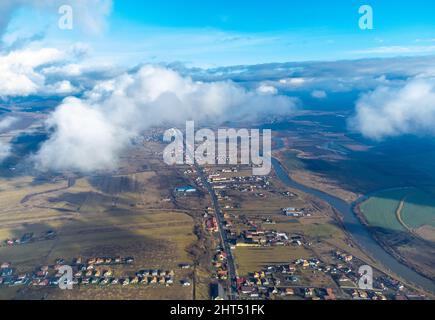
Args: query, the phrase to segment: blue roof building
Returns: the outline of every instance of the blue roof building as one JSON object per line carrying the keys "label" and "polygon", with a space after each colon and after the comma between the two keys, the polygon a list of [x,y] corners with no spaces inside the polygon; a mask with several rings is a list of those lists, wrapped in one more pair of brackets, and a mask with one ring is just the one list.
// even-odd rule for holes
{"label": "blue roof building", "polygon": [[183,186],[182,187],[178,187],[174,190],[177,192],[182,193],[192,193],[197,191],[196,189],[190,186]]}

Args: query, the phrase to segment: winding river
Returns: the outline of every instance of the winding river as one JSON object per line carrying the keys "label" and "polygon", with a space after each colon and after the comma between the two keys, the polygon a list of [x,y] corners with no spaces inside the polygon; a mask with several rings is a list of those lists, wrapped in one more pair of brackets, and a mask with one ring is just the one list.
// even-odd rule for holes
{"label": "winding river", "polygon": [[318,190],[310,188],[294,181],[289,176],[278,160],[274,158],[272,160],[273,167],[277,175],[283,183],[292,188],[297,189],[305,193],[310,194],[328,203],[338,211],[343,216],[343,223],[346,230],[363,250],[376,261],[378,261],[385,267],[404,279],[417,285],[425,290],[435,294],[435,284],[432,280],[421,275],[405,265],[401,263],[383,249],[381,245],[375,240],[369,232],[366,226],[363,225],[354,213],[353,208],[356,204],[367,198],[363,197],[354,203],[350,204],[338,198]]}

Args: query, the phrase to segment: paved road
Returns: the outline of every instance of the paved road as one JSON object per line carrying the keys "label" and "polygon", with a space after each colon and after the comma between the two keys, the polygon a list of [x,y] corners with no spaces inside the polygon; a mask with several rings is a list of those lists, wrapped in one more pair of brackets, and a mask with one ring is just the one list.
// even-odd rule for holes
{"label": "paved road", "polygon": [[227,254],[227,264],[229,273],[230,289],[229,296],[231,300],[237,299],[237,293],[236,270],[234,260],[228,240],[227,234],[223,227],[224,216],[219,204],[216,194],[211,185],[208,181],[202,169],[199,165],[195,163],[195,167],[201,179],[203,184],[207,189],[211,197],[216,217],[218,223],[220,236],[223,248]]}

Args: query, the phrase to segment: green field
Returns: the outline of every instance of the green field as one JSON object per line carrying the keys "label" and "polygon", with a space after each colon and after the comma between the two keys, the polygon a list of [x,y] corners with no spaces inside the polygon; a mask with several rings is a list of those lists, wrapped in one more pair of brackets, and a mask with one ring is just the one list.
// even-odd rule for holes
{"label": "green field", "polygon": [[378,227],[394,231],[407,231],[396,218],[396,211],[402,199],[409,193],[411,189],[397,189],[395,190],[389,190],[380,192],[373,196],[363,203],[361,204],[360,208],[370,226]]}
{"label": "green field", "polygon": [[407,188],[405,189],[399,189],[383,191],[371,197],[360,206],[362,212],[370,225],[395,231],[406,231],[406,228],[401,224],[397,218],[396,212],[402,200],[405,199],[404,205],[400,213],[403,222],[408,228],[415,229],[425,226],[430,226],[435,227],[435,195],[430,191],[425,191],[413,188]]}
{"label": "green field", "polygon": [[407,197],[405,205],[402,212],[402,218],[407,226],[411,228],[418,228],[424,225],[435,227],[435,196],[434,194],[418,190],[418,191],[412,193]]}

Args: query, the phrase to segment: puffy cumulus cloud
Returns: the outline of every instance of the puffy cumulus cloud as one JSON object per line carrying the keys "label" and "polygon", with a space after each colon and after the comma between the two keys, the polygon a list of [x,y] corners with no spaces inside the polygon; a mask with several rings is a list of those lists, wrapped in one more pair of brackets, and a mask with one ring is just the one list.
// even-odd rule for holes
{"label": "puffy cumulus cloud", "polygon": [[293,78],[283,79],[279,80],[279,83],[283,85],[294,86],[300,86],[304,85],[307,81],[310,81],[310,79],[301,78],[299,77],[295,77],[297,78]]}
{"label": "puffy cumulus cloud", "polygon": [[0,52],[0,98],[33,95],[37,94],[42,95],[49,95],[64,96],[77,93],[85,87],[89,88],[99,79],[104,79],[114,73],[116,68],[100,65],[86,66],[82,64],[83,52],[74,45],[70,48],[65,50],[61,50],[53,48],[29,48],[10,52],[2,55]]}
{"label": "puffy cumulus cloud", "polygon": [[197,82],[168,68],[146,65],[134,73],[127,73],[108,81],[102,81],[92,90],[86,93],[82,99],[68,98],[56,109],[47,122],[47,126],[53,130],[53,134],[49,140],[45,142],[35,157],[38,168],[46,170],[71,170],[87,172],[114,167],[122,150],[129,145],[130,140],[139,135],[142,130],[154,125],[183,125],[186,120],[217,123],[228,120],[251,119],[270,114],[283,115],[291,113],[295,109],[296,99],[284,96],[259,94],[255,91],[249,91],[229,81],[215,82]]}
{"label": "puffy cumulus cloud", "polygon": [[362,96],[356,103],[356,115],[349,122],[351,128],[360,132],[365,136],[376,140],[380,140],[387,137],[392,137],[407,134],[413,134],[417,135],[426,134],[435,134],[435,78],[417,78],[409,79],[404,85],[398,86],[381,86],[369,93]]}
{"label": "puffy cumulus cloud", "polygon": [[326,98],[327,96],[326,92],[322,90],[315,90],[311,92],[311,95],[313,98],[322,99]]}
{"label": "puffy cumulus cloud", "polygon": [[42,169],[50,169],[57,170],[68,169],[80,171],[91,171],[97,169],[106,169],[111,168],[114,164],[114,155],[118,154],[126,141],[126,136],[113,124],[108,122],[104,114],[99,109],[84,102],[76,98],[66,98],[62,105],[53,113],[47,123],[47,125],[55,130],[53,134],[49,140],[43,144],[36,157],[38,167]]}
{"label": "puffy cumulus cloud", "polygon": [[282,93],[306,92],[310,93],[315,90],[322,90],[331,94],[356,91],[364,92],[373,90],[379,86],[387,84],[400,84],[407,80],[418,76],[435,77],[435,56],[403,57],[379,59],[369,59],[334,61],[301,62],[276,63],[246,66],[224,67],[212,69],[205,71],[201,69],[193,69],[189,72],[197,79],[213,81],[231,79],[237,82],[258,84],[267,80],[267,84],[275,86]]}
{"label": "puffy cumulus cloud", "polygon": [[73,8],[74,26],[88,33],[100,33],[105,26],[106,18],[111,13],[113,5],[113,0],[7,0],[0,2],[0,12],[2,13],[0,16],[0,35],[3,34],[12,19],[15,12],[20,9],[25,8],[29,8],[32,10],[37,10],[42,13],[51,13],[57,20],[58,16],[58,9],[63,5],[69,5]]}
{"label": "puffy cumulus cloud", "polygon": [[278,90],[273,86],[265,84],[261,84],[257,89],[257,92],[261,94],[270,94],[274,95],[278,93]]}
{"label": "puffy cumulus cloud", "polygon": [[70,83],[72,82],[65,80],[63,81],[57,82],[53,84],[49,85],[47,85],[44,89],[44,90],[47,94],[56,95],[62,95],[60,96],[67,95],[77,93],[81,90]]}
{"label": "puffy cumulus cloud", "polygon": [[44,85],[45,77],[35,70],[35,69],[44,65],[58,62],[65,58],[62,52],[56,49],[50,48],[44,48],[42,49],[34,50],[28,49],[11,52],[6,55],[0,56],[0,97],[11,96],[26,96],[30,94],[35,94]]}

